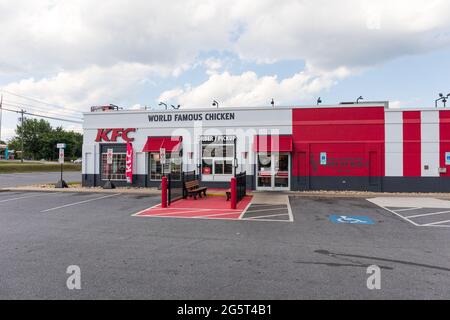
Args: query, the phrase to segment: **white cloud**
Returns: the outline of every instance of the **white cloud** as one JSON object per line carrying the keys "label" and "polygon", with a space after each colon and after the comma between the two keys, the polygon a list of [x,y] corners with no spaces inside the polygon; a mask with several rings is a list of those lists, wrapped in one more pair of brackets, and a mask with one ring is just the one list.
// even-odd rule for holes
{"label": "white cloud", "polygon": [[403,1],[380,0],[372,1],[351,0],[345,1],[326,1],[322,0],[308,1],[287,0],[274,2],[270,1],[258,1],[259,5],[249,10],[249,1],[241,1],[236,15],[245,22],[245,31],[238,39],[234,48],[243,58],[263,62],[269,62],[287,59],[304,59],[312,66],[331,69],[341,66],[352,67],[366,67],[408,54],[416,54],[450,45],[450,21],[447,14],[450,10],[450,2],[421,0]]}
{"label": "white cloud", "polygon": [[450,2],[443,0],[345,0],[337,1],[315,0],[306,1],[290,0],[279,1],[271,0],[220,0],[210,1],[204,0],[162,1],[136,0],[131,3],[125,0],[73,1],[27,0],[0,1],[2,40],[2,57],[0,61],[0,72],[58,72],[62,70],[87,68],[92,65],[109,66],[119,63],[137,63],[170,68],[175,76],[188,69],[200,52],[227,50],[238,54],[244,59],[261,62],[272,62],[287,59],[305,59],[309,65],[320,68],[334,69],[340,66],[351,67],[365,67],[407,54],[416,54],[449,45],[450,41],[448,13],[450,9]]}
{"label": "white cloud", "polygon": [[[132,63],[122,64],[123,63],[107,67],[92,66],[79,71],[70,72],[62,71],[51,77],[39,79],[30,78],[11,83],[1,88],[8,92],[12,92],[41,99],[56,105],[69,107],[63,110],[71,114],[71,109],[77,109],[80,111],[87,111],[90,105],[107,104],[114,102],[120,102],[124,97],[133,95],[133,94],[145,78],[159,69],[146,65]],[[17,100],[17,97],[9,95],[5,92],[5,100],[9,101],[13,99]]]}
{"label": "white cloud", "polygon": [[1,129],[2,130],[1,139],[2,141],[6,141],[11,140],[9,139],[15,135],[15,129],[13,128],[5,128],[3,125]]}
{"label": "white cloud", "polygon": [[206,74],[208,75],[212,75],[217,73],[222,67],[223,69],[223,63],[220,59],[214,58],[210,57],[212,58],[207,58],[203,63],[207,70],[206,69]]}
{"label": "white cloud", "polygon": [[132,2],[118,0],[98,1],[79,0],[69,1],[38,1],[15,0],[13,1],[0,1],[0,10],[4,17],[0,21],[0,27],[2,31],[2,59],[0,71],[13,70],[25,72],[39,72],[86,68],[93,64],[104,66],[114,65],[118,63],[137,63],[162,66],[173,69],[176,74],[196,57],[199,51],[214,48],[220,50],[225,48],[230,21],[227,13],[230,9],[225,1],[162,1],[136,0]]}
{"label": "white cloud", "polygon": [[178,88],[163,92],[159,98],[162,101],[168,101],[181,104],[183,108],[188,107],[209,107],[213,99],[217,100],[223,106],[247,106],[268,105],[273,97],[277,105],[297,103],[300,100],[310,98],[321,91],[330,87],[339,79],[344,78],[350,74],[350,70],[343,68],[339,68],[335,70],[327,72],[316,72],[308,69],[302,72],[297,73],[289,78],[278,80],[277,76],[267,76],[259,77],[256,73],[251,71],[245,72],[239,75],[232,75],[228,72],[224,72],[220,74],[212,74],[206,82],[194,87],[188,86],[184,88]]}
{"label": "white cloud", "polygon": [[[395,58],[439,49],[450,44],[450,2],[443,0],[346,0],[336,1],[314,0],[305,1],[293,0],[276,1],[272,0],[186,0],[161,2],[156,0],[104,0],[94,1],[82,0],[64,1],[42,0],[0,0],[2,43],[0,62],[0,83],[6,89],[29,96],[35,96],[52,103],[85,108],[92,104],[115,103],[134,104],[133,94],[140,85],[153,82],[159,77],[177,77],[198,65],[199,56],[209,78],[203,83],[194,87],[174,88],[161,93],[160,99],[164,101],[172,100],[183,105],[209,106],[212,97],[228,105],[265,104],[273,97],[279,103],[296,102],[331,86],[342,78]],[[226,62],[206,55],[211,51],[220,53],[226,51],[250,62],[269,63],[288,59],[305,60],[305,71],[293,70],[291,78],[279,79],[275,76],[258,76],[256,69],[236,75],[228,74]]]}

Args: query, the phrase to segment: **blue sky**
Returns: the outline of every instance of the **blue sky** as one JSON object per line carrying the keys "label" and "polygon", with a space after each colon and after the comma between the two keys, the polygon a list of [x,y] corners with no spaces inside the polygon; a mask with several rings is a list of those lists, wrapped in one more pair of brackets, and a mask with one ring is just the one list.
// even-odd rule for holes
{"label": "blue sky", "polygon": [[[432,107],[439,92],[450,93],[450,2],[443,0],[428,1],[422,0],[346,0],[338,1],[316,0],[255,1],[247,0],[192,0],[167,2],[136,0],[131,4],[123,0],[96,1],[76,0],[70,2],[8,0],[0,2],[4,18],[0,22],[0,27],[4,32],[0,62],[0,91],[3,95],[5,108],[16,110],[21,106],[33,113],[80,120],[91,105],[117,104],[126,108],[138,109],[146,105],[157,110],[159,101],[181,106],[202,108],[209,107],[214,98],[222,105],[231,107],[268,105],[273,97],[277,105],[313,105],[319,95],[325,105],[354,100],[361,95],[367,100],[389,100],[392,107]],[[17,121],[17,114],[3,111],[2,138],[7,139],[13,136]],[[51,120],[53,125],[62,125],[67,129],[81,131],[81,124]]]}
{"label": "blue sky", "polygon": [[[334,104],[343,101],[352,101],[361,95],[367,100],[385,101],[397,102],[402,107],[434,107],[434,101],[440,92],[446,94],[450,93],[450,47],[424,54],[403,56],[379,65],[375,65],[360,73],[340,81],[329,89],[323,90],[313,97],[303,100],[301,104],[315,104],[318,96],[320,96],[324,104]],[[225,53],[210,52],[202,58],[226,59],[228,61],[226,70],[233,74],[238,74],[250,70],[254,71],[259,77],[276,75],[280,79],[288,78],[305,68],[305,60],[289,60],[266,64],[261,64],[239,60],[237,56]],[[202,83],[208,79],[207,70],[204,66],[199,66],[176,78],[160,79],[157,83],[145,85],[136,96],[135,103],[141,103],[142,97],[157,109],[155,103],[150,103],[157,101],[161,92],[175,87],[182,87],[188,84],[196,86]]]}

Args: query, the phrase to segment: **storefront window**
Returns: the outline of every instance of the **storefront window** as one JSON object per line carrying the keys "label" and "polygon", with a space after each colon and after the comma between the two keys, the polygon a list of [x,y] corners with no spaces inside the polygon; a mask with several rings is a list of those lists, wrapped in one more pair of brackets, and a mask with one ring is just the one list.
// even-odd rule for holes
{"label": "storefront window", "polygon": [[181,180],[181,176],[182,160],[179,152],[173,153],[166,153],[166,163],[162,169],[159,153],[155,152],[149,153],[150,163],[150,180],[162,180],[162,174],[172,173],[172,180]]}
{"label": "storefront window", "polygon": [[213,160],[211,159],[205,159],[205,157],[202,161],[202,174],[205,175],[209,175],[213,174]]}
{"label": "storefront window", "polygon": [[101,168],[102,168],[101,177],[102,180],[126,180],[125,172],[126,168],[126,153],[113,153],[112,164],[110,165],[107,164],[107,153],[102,153],[101,158],[102,163]]}
{"label": "storefront window", "polygon": [[233,164],[235,156],[235,136],[202,136],[202,174],[205,176],[222,175],[233,175]]}

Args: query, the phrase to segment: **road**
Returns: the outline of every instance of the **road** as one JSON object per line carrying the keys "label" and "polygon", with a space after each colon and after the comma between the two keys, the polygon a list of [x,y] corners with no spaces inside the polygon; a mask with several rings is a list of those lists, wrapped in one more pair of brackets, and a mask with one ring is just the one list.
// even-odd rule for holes
{"label": "road", "polygon": [[[119,194],[43,193],[0,192],[0,299],[273,299],[450,299],[450,228],[418,227],[362,198],[291,197],[293,222],[275,221],[181,219],[157,217],[137,217],[132,214],[158,203],[158,197]],[[329,215],[355,215],[371,217],[374,225],[339,224],[329,221]],[[69,290],[66,286],[67,268],[72,265],[79,266],[81,271],[81,290]],[[380,290],[367,289],[367,268],[370,264],[381,267]]]}
{"label": "road", "polygon": [[[60,178],[60,172],[34,172],[32,173],[22,173],[4,174],[0,174],[0,188],[28,185],[46,183],[56,183]],[[81,174],[82,173],[78,172],[69,171],[64,173],[63,177],[66,182],[81,182]]]}

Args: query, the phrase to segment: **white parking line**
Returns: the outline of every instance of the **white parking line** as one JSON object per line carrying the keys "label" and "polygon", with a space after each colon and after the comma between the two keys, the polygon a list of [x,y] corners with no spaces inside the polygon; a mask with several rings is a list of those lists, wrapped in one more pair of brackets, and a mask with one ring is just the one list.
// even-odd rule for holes
{"label": "white parking line", "polygon": [[[422,225],[418,224],[411,220],[406,217],[403,216],[395,211],[389,209],[385,207],[375,203],[377,205],[381,208],[394,214],[402,219],[407,221],[415,226],[420,226]],[[368,199],[367,199],[368,201],[373,202]]]}
{"label": "white parking line", "polygon": [[422,225],[425,226],[432,226],[441,224],[445,223],[450,222],[450,220],[446,220],[442,221],[439,221],[426,224]]}
{"label": "white parking line", "polygon": [[414,208],[400,209],[394,211],[399,212],[414,210],[421,209],[422,209],[422,207],[412,207]]}
{"label": "white parking line", "polygon": [[90,199],[73,203],[71,203],[64,205],[48,209],[40,211],[42,213],[51,211],[63,208],[80,204],[83,204],[89,202],[103,199],[119,195],[121,194],[119,193],[115,194],[112,194],[96,198],[92,199]]}
{"label": "white parking line", "polygon": [[234,214],[237,212],[226,212],[228,213],[224,213],[214,214],[209,215],[195,216],[198,217],[211,217],[220,216],[232,214]]}
{"label": "white parking line", "polygon": [[31,198],[39,196],[46,196],[54,194],[54,193],[50,194],[39,194],[28,196],[19,197],[13,198],[2,200],[0,200],[0,203],[12,201],[17,200]]}
{"label": "white parking line", "polygon": [[251,209],[246,212],[248,213],[258,212],[273,211],[277,210],[280,211],[286,209],[287,209],[287,205],[286,208],[281,208],[269,209],[265,209],[253,210]]}
{"label": "white parking line", "polygon": [[428,227],[439,227],[450,228],[450,224],[438,224],[436,225],[432,225]]}
{"label": "white parking line", "polygon": [[240,220],[247,221],[252,221],[252,222],[256,221],[273,222],[292,222],[294,221],[287,220],[271,219],[261,219],[263,218],[256,219],[252,219],[244,218]]}
{"label": "white parking line", "polygon": [[164,216],[181,214],[188,213],[194,213],[199,211],[197,210],[186,210],[182,211],[170,212],[166,212],[151,214],[153,216]]}
{"label": "white parking line", "polygon": [[[450,225],[446,224],[444,224],[450,222],[450,220],[448,220],[433,222],[425,224],[421,224],[417,223],[410,219],[411,218],[430,215],[435,215],[443,213],[447,213],[447,211],[428,213],[424,214],[420,214],[409,216],[404,216],[401,214],[397,212],[400,210],[393,210],[389,209],[374,198],[375,199],[365,199],[368,201],[373,203],[379,207],[383,209],[392,213],[402,219],[410,223],[415,226],[420,227],[445,227],[450,228]],[[427,209],[432,209],[433,207],[432,206],[428,207],[421,207],[407,208],[411,210],[424,208]],[[399,209],[403,211],[407,211],[408,210],[403,209]]]}
{"label": "white parking line", "polygon": [[290,222],[294,222],[294,219],[291,206],[290,201],[289,195],[287,198],[288,213],[289,215],[289,220]]}
{"label": "white parking line", "polygon": [[242,218],[249,208],[251,206],[252,202],[253,201],[250,201],[241,214],[238,219],[242,219]]}
{"label": "white parking line", "polygon": [[[189,210],[194,210],[194,209],[198,211],[208,211],[212,210],[217,211],[226,211],[235,210],[233,209],[217,209],[199,208],[193,208],[175,207],[169,207],[171,206],[167,207],[170,209]],[[156,206],[158,206],[157,204]],[[147,208],[146,210],[148,210]]]}
{"label": "white parking line", "polygon": [[442,214],[443,213],[449,213],[450,211],[441,211],[439,212],[427,213],[423,214],[419,214],[410,216],[406,216],[406,218],[413,218],[426,216]]}
{"label": "white parking line", "polygon": [[244,218],[249,220],[251,219],[266,218],[270,217],[283,216],[288,216],[288,217],[290,216],[286,213],[282,214],[278,214],[268,215],[258,216],[246,218]]}

